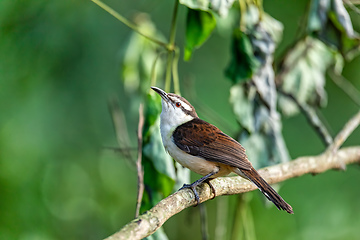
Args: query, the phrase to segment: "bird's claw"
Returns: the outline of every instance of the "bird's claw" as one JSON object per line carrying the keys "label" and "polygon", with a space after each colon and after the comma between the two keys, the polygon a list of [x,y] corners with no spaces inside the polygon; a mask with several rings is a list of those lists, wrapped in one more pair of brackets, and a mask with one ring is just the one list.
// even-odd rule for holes
{"label": "bird's claw", "polygon": [[198,206],[200,203],[200,199],[198,194],[196,190],[196,188],[197,184],[193,184],[195,183],[191,184],[185,184],[178,190],[187,189],[185,188],[190,188],[193,192],[195,196],[196,203],[197,204],[193,206],[195,207]]}
{"label": "bird's claw", "polygon": [[213,200],[216,196],[216,192],[214,187],[210,181],[212,179],[208,179],[207,181],[206,179],[206,182],[209,186],[213,192],[214,194],[214,196],[210,199]]}

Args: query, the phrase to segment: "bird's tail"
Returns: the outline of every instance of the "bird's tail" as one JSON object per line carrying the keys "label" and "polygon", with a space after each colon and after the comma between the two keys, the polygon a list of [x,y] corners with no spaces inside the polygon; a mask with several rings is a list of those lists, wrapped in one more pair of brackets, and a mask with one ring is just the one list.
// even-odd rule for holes
{"label": "bird's tail", "polygon": [[276,207],[280,210],[284,210],[293,215],[293,211],[291,206],[286,202],[283,199],[268,183],[264,180],[254,168],[249,169],[251,170],[239,169],[238,170],[240,171],[236,171],[237,174],[241,176],[246,178],[256,185],[261,191],[270,201],[274,203]]}

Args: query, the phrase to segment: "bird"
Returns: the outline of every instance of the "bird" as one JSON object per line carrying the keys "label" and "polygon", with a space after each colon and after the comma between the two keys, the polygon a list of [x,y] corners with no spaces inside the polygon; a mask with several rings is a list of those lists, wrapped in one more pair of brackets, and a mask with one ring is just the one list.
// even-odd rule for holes
{"label": "bird", "polygon": [[152,86],[151,89],[161,96],[161,100],[162,110],[160,116],[160,129],[163,146],[173,159],[185,167],[198,174],[204,176],[191,184],[186,184],[180,189],[189,188],[193,191],[197,205],[201,203],[195,187],[206,181],[213,188],[209,181],[215,178],[228,175],[233,172],[255,184],[260,191],[280,210],[284,210],[293,215],[293,209],[260,175],[254,168],[246,155],[244,147],[237,141],[224,133],[217,127],[199,118],[194,108],[185,98],[173,93],[168,93],[157,87]]}

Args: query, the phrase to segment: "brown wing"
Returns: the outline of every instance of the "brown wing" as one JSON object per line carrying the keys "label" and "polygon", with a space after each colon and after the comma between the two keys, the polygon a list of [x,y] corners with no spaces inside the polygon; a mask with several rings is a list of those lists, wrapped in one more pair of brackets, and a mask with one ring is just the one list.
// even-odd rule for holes
{"label": "brown wing", "polygon": [[245,153],[245,149],[236,141],[221,131],[213,125],[205,121],[198,118],[192,120],[181,125],[174,130],[173,137],[174,143],[182,150],[192,155],[197,156],[209,161],[218,162],[243,169],[250,170],[252,166]]}

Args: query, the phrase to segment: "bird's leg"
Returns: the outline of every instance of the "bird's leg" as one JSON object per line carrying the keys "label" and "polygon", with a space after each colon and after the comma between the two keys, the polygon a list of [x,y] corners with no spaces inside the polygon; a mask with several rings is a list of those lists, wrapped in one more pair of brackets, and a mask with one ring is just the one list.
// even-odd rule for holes
{"label": "bird's leg", "polygon": [[198,206],[196,205],[200,204],[200,199],[198,194],[196,190],[196,186],[197,186],[204,182],[204,181],[208,182],[210,187],[214,190],[213,186],[207,181],[211,180],[209,178],[215,174],[219,172],[217,171],[213,172],[212,172],[201,178],[197,180],[191,184],[185,184],[178,190],[181,190],[185,188],[190,188],[193,192],[195,196],[195,199],[197,203],[195,206]]}

